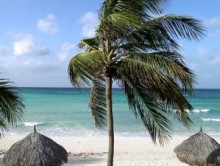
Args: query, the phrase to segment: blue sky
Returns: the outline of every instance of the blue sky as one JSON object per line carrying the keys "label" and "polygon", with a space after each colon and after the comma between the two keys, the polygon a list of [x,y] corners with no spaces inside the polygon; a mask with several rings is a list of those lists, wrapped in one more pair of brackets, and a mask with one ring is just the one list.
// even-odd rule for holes
{"label": "blue sky", "polygon": [[[0,67],[1,77],[8,78],[13,81],[16,86],[31,87],[66,87],[71,86],[68,79],[67,70],[68,63],[72,56],[81,51],[75,46],[82,38],[94,35],[94,28],[98,23],[97,14],[102,0],[85,1],[75,0],[67,0],[63,1],[57,0],[0,0]],[[169,14],[188,15],[196,18],[202,20],[206,28],[206,36],[199,42],[192,42],[181,40],[179,42],[182,47],[181,51],[184,56],[185,63],[195,72],[197,81],[196,88],[220,88],[220,15],[219,11],[220,1],[216,0],[203,1],[199,0],[187,1],[183,1],[171,0],[167,6],[165,13]]]}

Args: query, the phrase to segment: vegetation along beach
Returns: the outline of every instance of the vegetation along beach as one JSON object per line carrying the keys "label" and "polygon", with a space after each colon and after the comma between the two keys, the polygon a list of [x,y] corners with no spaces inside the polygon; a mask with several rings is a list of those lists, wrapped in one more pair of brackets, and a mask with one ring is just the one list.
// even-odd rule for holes
{"label": "vegetation along beach", "polygon": [[[86,165],[103,166],[155,166],[220,165],[220,114],[219,55],[218,40],[220,24],[216,6],[207,2],[193,1],[192,4],[170,0],[97,0],[92,3],[68,0],[63,2],[49,0],[44,2],[37,1],[21,0],[12,3],[1,1],[0,19],[3,25],[0,31],[0,125],[0,165],[11,166],[44,166],[75,165],[82,166]],[[211,6],[208,13],[204,12],[207,6]]]}

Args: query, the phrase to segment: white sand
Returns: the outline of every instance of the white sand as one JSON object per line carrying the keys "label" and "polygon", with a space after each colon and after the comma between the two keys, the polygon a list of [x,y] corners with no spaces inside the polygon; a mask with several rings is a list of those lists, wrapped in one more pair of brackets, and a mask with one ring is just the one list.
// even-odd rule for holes
{"label": "white sand", "polygon": [[[160,145],[155,146],[149,138],[143,137],[115,137],[115,166],[177,166],[184,166],[176,157],[175,152],[174,154],[173,149],[185,139],[188,137],[174,136],[172,140],[169,141],[169,144],[163,147],[159,146]],[[74,165],[84,166],[85,165],[97,166],[101,166],[106,165],[107,157],[108,139],[105,137],[98,137],[92,136],[90,137],[52,137],[52,139],[63,146],[67,151],[71,153],[68,159],[69,160],[68,164],[64,164],[67,166]],[[21,136],[6,136],[0,140],[0,151],[5,151],[9,149],[11,145],[22,138]],[[219,140],[219,138],[213,138]],[[1,160],[0,163],[1,166]]]}

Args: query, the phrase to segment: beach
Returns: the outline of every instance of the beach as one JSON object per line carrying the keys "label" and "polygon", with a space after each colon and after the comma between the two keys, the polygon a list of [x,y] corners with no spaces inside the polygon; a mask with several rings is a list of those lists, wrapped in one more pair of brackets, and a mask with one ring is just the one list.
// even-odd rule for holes
{"label": "beach", "polygon": [[[90,89],[83,89],[80,91],[70,88],[19,88],[19,92],[25,100],[26,109],[22,121],[13,128],[9,128],[9,132],[4,132],[4,136],[0,140],[0,154],[5,152],[16,142],[20,140],[32,132],[35,124],[38,132],[52,139],[65,148],[69,154],[67,166],[74,165],[85,166],[89,165],[96,166],[105,166],[107,161],[108,143],[108,136],[106,129],[100,130],[96,129],[94,121],[88,108],[89,97],[90,93]],[[177,158],[174,152],[174,148],[189,136],[198,132],[202,126],[204,132],[210,135],[220,143],[220,131],[219,127],[220,119],[220,90],[195,90],[195,96],[185,96],[192,104],[194,108],[194,113],[189,113],[190,117],[193,121],[190,131],[179,123],[175,119],[171,118],[173,133],[173,137],[169,141],[167,145],[163,147],[158,145],[154,145],[151,140],[148,133],[141,122],[135,118],[133,114],[129,109],[122,89],[113,89],[113,107],[115,130],[115,153],[114,162],[116,166],[185,166]],[[3,154],[0,158],[1,165],[2,160]]]}
{"label": "beach", "polygon": [[[219,53],[220,17],[217,6],[218,2],[213,6],[205,1],[188,3],[182,2],[174,2],[173,8],[169,0],[143,1],[104,0],[86,4],[82,1],[66,1],[62,3],[49,0],[42,3],[24,0],[11,3],[5,2],[1,3],[2,28],[0,28],[0,69],[1,73],[0,88],[0,166],[3,166],[3,160],[6,153],[6,165],[20,165],[24,166],[35,165],[60,165],[62,161],[68,161],[64,166],[160,166],[187,166],[182,161],[192,164],[199,165],[207,163],[220,164],[220,87],[218,83],[220,79],[220,57]],[[190,137],[197,141],[185,141],[183,146],[177,146]],[[188,45],[187,41],[196,41]],[[208,12],[203,11],[209,6]],[[199,7],[193,8],[199,3]]]}
{"label": "beach", "polygon": [[[149,137],[121,137],[117,136],[119,137],[115,137],[115,156],[114,161],[116,166],[163,166],[184,166],[185,164],[181,163],[177,158],[173,150],[179,144],[188,137],[186,136],[175,136],[163,147],[159,145],[154,145]],[[108,138],[103,136],[79,137],[72,137],[74,136],[66,137],[50,137],[55,141],[64,147],[69,154],[68,159],[69,162],[64,166],[78,165],[81,166],[102,166],[106,165],[107,160],[107,156]],[[25,136],[4,136],[0,141],[0,151],[4,152],[9,149],[12,144],[19,140]],[[213,137],[219,141],[220,141],[220,137]],[[1,155],[1,163],[2,159],[3,155]]]}

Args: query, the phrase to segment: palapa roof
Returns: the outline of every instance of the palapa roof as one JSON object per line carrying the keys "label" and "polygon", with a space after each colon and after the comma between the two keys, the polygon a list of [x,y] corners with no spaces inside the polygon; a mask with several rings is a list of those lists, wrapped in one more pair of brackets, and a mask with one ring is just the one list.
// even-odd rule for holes
{"label": "palapa roof", "polygon": [[190,137],[175,148],[174,151],[176,153],[179,160],[190,165],[205,166],[209,165],[216,166],[220,165],[220,145],[212,138],[203,132],[201,130],[200,132]]}
{"label": "palapa roof", "polygon": [[63,162],[67,162],[67,153],[65,149],[61,146],[49,138],[43,135],[38,133],[35,131],[36,132],[30,134],[26,137],[20,141],[16,143],[8,150],[3,159],[4,166],[53,166],[57,166],[62,165]]}

